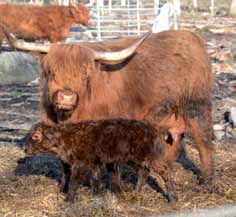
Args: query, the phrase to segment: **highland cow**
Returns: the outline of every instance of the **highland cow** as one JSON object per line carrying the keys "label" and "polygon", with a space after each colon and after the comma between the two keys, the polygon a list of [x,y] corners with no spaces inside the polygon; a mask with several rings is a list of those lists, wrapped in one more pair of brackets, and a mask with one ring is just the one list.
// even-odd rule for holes
{"label": "highland cow", "polygon": [[[70,27],[73,24],[81,24],[86,25],[88,24],[89,14],[88,9],[84,5],[80,4],[72,6],[44,6],[22,5],[4,4],[0,4],[0,24],[13,33],[19,38],[29,41],[41,40],[46,39],[52,42],[63,40],[68,36]],[[5,35],[0,32],[0,41],[2,41]]]}
{"label": "highland cow", "polygon": [[[149,173],[149,167],[159,173],[165,182],[167,189],[167,196],[169,201],[176,199],[174,194],[172,181],[170,177],[168,166],[162,160],[164,153],[164,145],[165,141],[168,136],[168,131],[161,128],[156,129],[149,124],[140,121],[120,119],[112,120],[85,121],[75,124],[48,126],[44,124],[39,124],[31,131],[31,135],[26,145],[25,152],[30,155],[39,153],[48,152],[54,153],[58,156],[65,162],[70,165],[72,169],[71,180],[69,186],[69,196],[73,195],[78,185],[79,168],[84,166],[92,170],[92,185],[94,192],[99,192],[99,187],[100,171],[102,166],[112,163],[114,168],[118,168],[122,164],[126,164],[132,166],[138,174],[138,182],[136,188],[138,191],[142,188]],[[119,185],[119,177],[116,181]]]}
{"label": "highland cow", "polygon": [[[212,122],[212,106],[211,99],[213,83],[213,75],[209,58],[202,40],[194,33],[187,31],[175,31],[171,30],[155,34],[145,35],[140,38],[128,38],[92,43],[86,43],[74,45],[58,45],[54,44],[44,48],[30,44],[22,44],[8,35],[9,40],[19,48],[29,50],[35,49],[47,53],[42,60],[41,87],[42,93],[40,102],[41,106],[40,116],[42,122],[52,125],[60,123],[74,123],[88,119],[97,120],[101,119],[124,118],[146,120],[155,126],[167,127],[169,131],[187,131],[193,139],[200,155],[201,163],[201,176],[208,184],[213,178],[213,159],[214,147],[212,141],[213,137]],[[175,160],[179,147],[179,141],[167,150],[165,158],[170,162]]]}

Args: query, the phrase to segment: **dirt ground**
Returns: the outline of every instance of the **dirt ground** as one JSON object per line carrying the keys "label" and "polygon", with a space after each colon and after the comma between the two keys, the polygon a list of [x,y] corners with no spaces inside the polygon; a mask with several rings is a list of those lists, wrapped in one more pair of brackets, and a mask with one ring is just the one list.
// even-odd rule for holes
{"label": "dirt ground", "polygon": [[[199,169],[199,156],[193,144],[186,138],[184,143],[186,154],[182,153],[174,166],[173,176],[176,192],[178,196],[178,202],[169,204],[160,192],[157,192],[158,186],[163,187],[163,183],[157,174],[152,174],[142,192],[138,193],[132,190],[133,184],[137,181],[134,173],[127,168],[123,169],[122,177],[124,182],[124,191],[119,194],[105,192],[98,196],[93,196],[89,188],[83,186],[78,190],[76,201],[72,203],[64,202],[64,195],[58,191],[58,181],[61,176],[61,166],[59,160],[50,155],[42,155],[26,158],[21,147],[24,142],[23,138],[32,124],[38,121],[38,88],[36,84],[10,85],[0,86],[0,217],[38,217],[47,216],[51,217],[106,216],[148,216],[156,214],[177,213],[184,211],[194,211],[199,208],[214,207],[229,204],[236,204],[236,132],[231,126],[227,128],[223,137],[214,141],[215,145],[215,180],[212,191],[202,185],[198,185],[196,176],[192,171],[195,167]],[[213,115],[214,124],[224,124],[224,113],[235,105],[236,95],[235,89],[236,83],[236,75],[234,58],[235,50],[234,46],[236,38],[233,33],[216,34],[211,32],[209,27],[199,29],[199,23],[203,26],[204,21],[198,23],[189,23],[188,28],[198,32],[208,42],[209,48],[212,53],[212,60],[213,70],[216,76],[213,101],[214,108]],[[157,183],[153,180],[155,176]]]}

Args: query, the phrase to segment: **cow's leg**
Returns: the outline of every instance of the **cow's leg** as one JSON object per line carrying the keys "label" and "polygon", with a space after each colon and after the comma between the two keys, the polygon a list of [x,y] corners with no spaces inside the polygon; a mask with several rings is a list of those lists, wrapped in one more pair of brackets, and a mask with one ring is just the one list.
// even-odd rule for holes
{"label": "cow's leg", "polygon": [[142,188],[145,184],[147,180],[149,174],[149,170],[147,168],[143,167],[144,168],[140,168],[138,171],[138,181],[136,187],[136,191],[138,192],[142,190]]}
{"label": "cow's leg", "polygon": [[213,167],[213,159],[214,147],[212,142],[213,136],[212,122],[211,115],[211,107],[205,107],[199,112],[198,116],[195,117],[188,120],[188,123],[189,131],[199,152],[201,163],[201,170],[200,183],[204,182],[207,183],[211,183],[214,174]]}
{"label": "cow's leg", "polygon": [[170,168],[167,163],[164,162],[159,160],[153,160],[151,163],[151,168],[161,176],[165,183],[167,189],[167,193],[166,196],[168,200],[168,202],[172,202],[177,201],[177,197],[174,191],[174,187],[173,182],[171,177],[171,173]]}

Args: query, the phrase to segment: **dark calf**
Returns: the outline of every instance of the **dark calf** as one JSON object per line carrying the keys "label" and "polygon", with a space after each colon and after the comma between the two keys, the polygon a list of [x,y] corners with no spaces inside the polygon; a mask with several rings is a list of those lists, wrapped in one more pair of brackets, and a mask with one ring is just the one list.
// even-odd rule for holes
{"label": "dark calf", "polygon": [[112,162],[115,168],[114,172],[117,174],[120,164],[126,164],[132,166],[138,174],[138,178],[137,190],[141,190],[146,180],[151,167],[155,172],[159,173],[166,183],[168,200],[171,201],[175,199],[172,181],[169,172],[169,168],[162,159],[164,156],[164,144],[168,134],[167,130],[160,128],[156,129],[149,124],[140,121],[119,119],[112,119],[114,120],[85,121],[75,124],[49,126],[42,124],[36,125],[32,132],[25,150],[27,154],[33,154],[45,152],[51,152],[57,154],[61,159],[72,167],[71,179],[69,187],[69,195],[73,195],[73,193],[78,186],[78,182],[80,173],[80,169],[85,167],[92,171],[92,185],[95,192],[99,191],[100,185],[99,180],[101,167]]}

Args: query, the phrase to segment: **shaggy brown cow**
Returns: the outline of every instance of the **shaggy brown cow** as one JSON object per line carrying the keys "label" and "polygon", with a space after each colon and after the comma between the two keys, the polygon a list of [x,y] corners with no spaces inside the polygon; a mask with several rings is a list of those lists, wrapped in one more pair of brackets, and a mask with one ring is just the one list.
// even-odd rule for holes
{"label": "shaggy brown cow", "polygon": [[[80,24],[87,25],[89,17],[88,9],[84,5],[80,4],[68,7],[64,6],[42,6],[22,5],[4,4],[0,4],[0,24],[13,33],[18,37],[29,41],[33,41],[39,39],[47,39],[54,42],[66,39],[69,33],[69,29],[72,24]],[[4,36],[1,31],[0,36],[0,41],[3,41]]]}
{"label": "shaggy brown cow", "polygon": [[34,154],[46,152],[51,152],[55,154],[65,162],[72,166],[71,184],[69,186],[70,197],[75,192],[75,188],[77,188],[79,171],[78,170],[82,165],[92,170],[92,185],[96,193],[99,191],[100,168],[109,163],[114,163],[114,168],[118,168],[120,164],[126,164],[131,166],[135,169],[139,176],[137,190],[141,190],[148,176],[150,167],[161,175],[166,184],[168,200],[172,202],[175,198],[172,181],[171,181],[168,167],[162,160],[164,152],[164,145],[166,136],[168,136],[168,131],[161,128],[156,129],[149,124],[140,121],[121,119],[116,119],[112,120],[84,121],[75,124],[48,126],[44,124],[39,124],[31,130],[31,135],[26,145],[25,150],[26,154]]}
{"label": "shaggy brown cow", "polygon": [[[213,79],[210,61],[201,39],[193,33],[188,31],[176,31],[170,30],[149,36],[145,35],[139,39],[135,38],[126,38],[95,43],[85,43],[78,45],[58,45],[54,44],[48,47],[40,48],[33,45],[34,49],[47,53],[42,60],[41,87],[42,91],[41,102],[41,121],[50,124],[77,122],[81,120],[90,119],[94,120],[115,118],[119,117],[137,119],[145,119],[156,125],[167,127],[170,131],[175,132],[188,131],[192,137],[200,154],[202,165],[202,177],[209,182],[213,176],[213,156],[214,148],[212,142],[213,137],[211,111],[212,111],[211,98]],[[170,162],[175,160],[179,146],[179,142],[175,142],[173,146],[169,148],[165,158]],[[8,35],[9,39],[19,48],[31,50],[28,44],[21,44]],[[175,141],[181,141],[177,137]]]}

